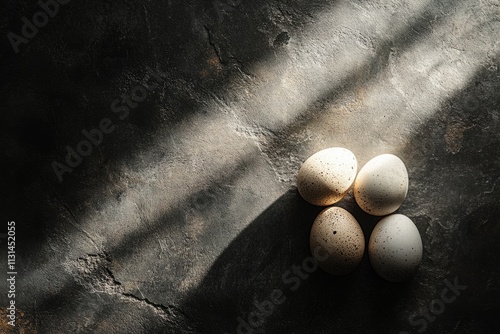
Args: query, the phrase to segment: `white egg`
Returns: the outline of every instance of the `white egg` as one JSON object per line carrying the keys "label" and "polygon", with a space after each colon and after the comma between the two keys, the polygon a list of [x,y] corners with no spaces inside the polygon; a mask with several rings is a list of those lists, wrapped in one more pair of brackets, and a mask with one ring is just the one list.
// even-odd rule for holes
{"label": "white egg", "polygon": [[371,234],[368,246],[368,250],[370,261],[375,271],[383,278],[389,281],[396,282],[401,282],[410,278],[417,270],[422,258],[423,248],[420,234],[414,223],[407,216],[400,214],[392,214],[382,219],[375,227]]}
{"label": "white egg", "polygon": [[312,204],[319,206],[327,206],[337,202],[344,197],[349,190],[353,183],[357,172],[357,160],[353,153],[346,148],[335,147],[322,150],[312,155],[302,164],[297,177],[297,185],[300,195],[307,201]]}
{"label": "white egg", "polygon": [[329,207],[320,212],[316,218],[312,226],[310,236],[310,249],[320,268],[333,275],[344,275],[350,273],[358,266],[362,259],[365,248],[365,241],[363,232],[360,226],[354,217],[349,212],[342,208],[338,207]]}
{"label": "white egg", "polygon": [[367,162],[362,168],[356,178],[354,185],[354,196],[357,203],[363,211],[376,216],[381,216],[390,214],[396,211],[402,204],[408,192],[408,172],[402,160],[396,156],[391,154],[384,154],[376,157]]}

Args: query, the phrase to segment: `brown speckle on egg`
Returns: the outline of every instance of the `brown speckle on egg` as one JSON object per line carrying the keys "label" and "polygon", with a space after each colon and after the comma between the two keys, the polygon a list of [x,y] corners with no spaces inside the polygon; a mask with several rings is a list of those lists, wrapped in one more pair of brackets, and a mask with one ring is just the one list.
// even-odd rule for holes
{"label": "brown speckle on egg", "polygon": [[[358,266],[362,259],[365,247],[365,241],[362,229],[354,217],[349,212],[342,208],[338,207],[330,207],[323,210],[316,218],[311,229],[310,238],[310,248],[313,255],[317,261],[320,268],[329,273],[335,275],[344,275],[350,273]],[[326,253],[328,256],[322,256]]]}
{"label": "brown speckle on egg", "polygon": [[302,164],[297,177],[297,185],[300,195],[307,201],[312,204],[320,206],[327,206],[335,203],[342,199],[349,190],[353,183],[356,175],[357,167],[357,162],[353,153],[346,148],[335,147],[322,150],[312,155]]}

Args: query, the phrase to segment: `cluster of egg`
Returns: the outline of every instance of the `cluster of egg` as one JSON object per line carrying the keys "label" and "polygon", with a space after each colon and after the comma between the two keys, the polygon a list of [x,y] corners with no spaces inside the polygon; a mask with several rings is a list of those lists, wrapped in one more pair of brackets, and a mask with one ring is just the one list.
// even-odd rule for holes
{"label": "cluster of egg", "polygon": [[354,199],[362,210],[369,214],[377,216],[386,216],[378,222],[371,234],[368,244],[369,259],[375,271],[386,280],[400,282],[408,279],[416,272],[422,257],[422,242],[418,229],[409,218],[401,214],[394,214],[404,201],[408,190],[408,175],[405,165],[397,156],[390,154],[380,155],[368,161],[357,174],[357,161],[355,155],[346,148],[335,147],[322,150],[309,157],[300,168],[297,178],[297,185],[300,195],[309,203],[319,206],[329,206],[319,213],[313,224],[310,235],[310,248],[320,267],[327,272],[336,275],[344,275],[354,270],[362,260],[365,248],[365,240],[362,229],[353,215],[343,208],[330,206],[344,198],[354,183]]}

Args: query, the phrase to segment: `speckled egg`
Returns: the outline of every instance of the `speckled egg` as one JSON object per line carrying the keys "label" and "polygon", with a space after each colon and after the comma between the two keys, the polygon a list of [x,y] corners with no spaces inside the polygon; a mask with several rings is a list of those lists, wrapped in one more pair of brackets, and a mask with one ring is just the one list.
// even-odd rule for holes
{"label": "speckled egg", "polygon": [[367,162],[361,169],[354,183],[354,196],[357,203],[363,211],[376,216],[381,216],[390,214],[396,211],[402,204],[408,192],[408,174],[405,165],[401,159],[394,155],[390,154],[384,154],[376,157]]}
{"label": "speckled egg", "polygon": [[312,204],[319,206],[327,206],[337,202],[344,197],[349,190],[355,180],[357,169],[357,160],[353,153],[348,149],[337,147],[322,150],[312,155],[302,164],[297,177],[297,185],[300,195],[307,201]]}
{"label": "speckled egg", "polygon": [[383,278],[392,282],[401,282],[409,279],[417,270],[422,258],[423,248],[420,234],[414,223],[407,216],[400,214],[392,214],[382,219],[375,227],[370,237],[368,248],[370,261],[375,271]]}
{"label": "speckled egg", "polygon": [[344,275],[350,273],[358,266],[362,259],[365,247],[365,241],[363,232],[360,226],[354,217],[349,212],[342,208],[338,207],[329,207],[320,212],[313,223],[310,235],[310,249],[320,268],[329,273],[335,275]]}

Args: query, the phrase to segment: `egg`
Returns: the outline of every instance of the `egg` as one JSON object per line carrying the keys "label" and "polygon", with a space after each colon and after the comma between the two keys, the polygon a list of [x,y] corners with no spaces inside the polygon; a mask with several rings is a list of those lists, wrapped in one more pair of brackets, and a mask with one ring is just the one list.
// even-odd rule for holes
{"label": "egg", "polygon": [[409,279],[417,270],[421,261],[423,250],[421,237],[417,228],[410,218],[401,214],[393,214],[384,218],[378,222],[371,234],[369,241],[368,248],[369,258],[373,268],[382,278],[392,282],[401,282]]}
{"label": "egg", "polygon": [[354,183],[354,196],[357,203],[362,210],[372,215],[378,216],[382,216],[390,214],[396,211],[402,204],[408,192],[408,172],[402,160],[396,156],[391,154],[384,154],[376,157],[367,162],[361,169]]}
{"label": "egg", "polygon": [[338,147],[324,149],[310,156],[302,165],[297,176],[297,187],[300,194],[306,201],[314,205],[321,206],[328,206],[337,202],[344,197],[354,182],[357,170],[357,161],[355,156],[349,149]]}
{"label": "egg", "polygon": [[335,275],[344,275],[350,273],[358,266],[362,259],[365,248],[365,241],[363,231],[354,216],[344,209],[339,207],[329,207],[320,212],[313,223],[310,234],[310,249],[320,268],[329,273]]}

